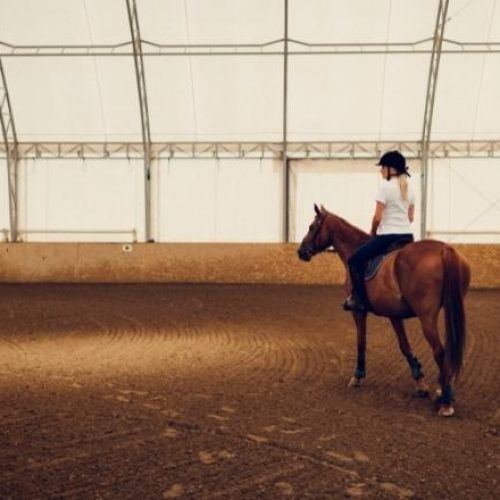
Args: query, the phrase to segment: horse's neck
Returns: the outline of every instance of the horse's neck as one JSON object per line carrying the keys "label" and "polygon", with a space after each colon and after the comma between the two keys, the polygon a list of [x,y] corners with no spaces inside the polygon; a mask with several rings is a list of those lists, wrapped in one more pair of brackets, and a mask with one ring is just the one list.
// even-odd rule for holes
{"label": "horse's neck", "polygon": [[329,225],[332,243],[344,264],[347,264],[347,261],[357,247],[369,239],[369,235],[341,218],[332,214],[329,214]]}

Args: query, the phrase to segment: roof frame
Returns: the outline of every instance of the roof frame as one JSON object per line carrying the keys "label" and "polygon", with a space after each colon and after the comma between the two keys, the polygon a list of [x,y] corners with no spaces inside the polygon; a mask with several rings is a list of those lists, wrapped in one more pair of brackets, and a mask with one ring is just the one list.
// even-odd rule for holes
{"label": "roof frame", "polygon": [[7,82],[1,59],[0,57],[0,124],[2,131],[4,153],[7,160],[8,178],[9,208],[10,230],[10,241],[16,241],[17,237],[18,218],[17,199],[18,201],[17,191],[18,181],[17,177],[18,167],[18,142],[11,102],[9,95]]}
{"label": "roof frame", "polygon": [[449,0],[440,0],[437,13],[433,41],[433,48],[430,62],[423,124],[422,133],[421,193],[422,200],[421,205],[421,237],[425,239],[427,228],[427,202],[428,180],[428,163],[435,97],[437,85],[444,32],[446,23]]}
{"label": "roof frame", "polygon": [[147,242],[152,241],[151,206],[151,139],[147,92],[145,80],[145,71],[143,59],[142,44],[138,14],[135,0],[126,0],[128,16],[132,41],[134,63],[137,85],[140,109],[143,150],[144,172],[145,206],[145,238]]}
{"label": "roof frame", "polygon": [[[209,141],[197,142],[151,142],[150,147],[151,160],[174,159],[264,159],[283,160],[283,142],[255,142],[235,141],[225,142]],[[408,159],[417,160],[422,158],[422,141],[389,140],[379,141],[286,141],[286,157],[291,160],[310,159],[377,159],[384,151],[395,149],[402,151]],[[142,160],[144,156],[144,144],[139,142],[17,142],[18,160],[55,159],[93,159]],[[500,158],[500,140],[483,140],[460,141],[428,141],[428,159],[451,158]],[[7,158],[8,148],[5,143],[0,143],[0,158]]]}
{"label": "roof frame", "polygon": [[[434,37],[409,42],[365,43],[312,43],[296,39],[282,38],[259,43],[249,44],[162,44],[151,41],[141,40],[141,57],[168,56],[242,56],[246,55],[257,56],[282,56],[286,53],[291,56],[310,55],[360,55],[395,54],[433,54]],[[16,45],[0,40],[0,57],[55,57],[128,56],[134,55],[134,42],[130,41],[109,45]],[[500,42],[464,42],[443,38],[441,52],[448,54],[477,54],[500,53]],[[289,47],[285,48],[286,43]]]}

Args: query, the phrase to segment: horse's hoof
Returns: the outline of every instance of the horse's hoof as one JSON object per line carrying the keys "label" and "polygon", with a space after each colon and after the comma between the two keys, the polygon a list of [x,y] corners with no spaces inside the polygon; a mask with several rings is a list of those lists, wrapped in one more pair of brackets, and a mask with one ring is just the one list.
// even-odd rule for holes
{"label": "horse's hoof", "polygon": [[354,376],[349,380],[348,386],[349,388],[354,387],[361,387],[363,382],[363,380],[362,378],[358,378]]}
{"label": "horse's hoof", "polygon": [[444,405],[440,407],[438,411],[438,416],[443,417],[449,417],[453,416],[455,412],[453,407],[450,405]]}
{"label": "horse's hoof", "polygon": [[418,380],[417,382],[416,380],[416,387],[415,396],[419,398],[429,398],[430,394],[430,389],[428,385],[424,382],[422,380]]}

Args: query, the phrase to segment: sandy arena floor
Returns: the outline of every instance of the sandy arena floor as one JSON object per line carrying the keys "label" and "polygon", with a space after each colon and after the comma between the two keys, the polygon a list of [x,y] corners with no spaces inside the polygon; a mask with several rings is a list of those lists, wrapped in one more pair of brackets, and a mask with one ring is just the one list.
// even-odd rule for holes
{"label": "sandy arena floor", "polygon": [[[346,388],[355,364],[355,331],[349,314],[341,311],[342,291],[334,287],[195,285],[0,285],[0,498],[26,499],[47,498],[81,499],[242,498],[345,498],[500,499],[500,291],[471,291],[468,300],[469,334],[465,369],[457,389],[456,418],[437,418],[431,401],[412,397],[413,387],[408,368],[386,319],[369,318],[367,381],[361,389]],[[416,320],[409,322],[410,337],[430,382],[435,382],[437,372]]]}

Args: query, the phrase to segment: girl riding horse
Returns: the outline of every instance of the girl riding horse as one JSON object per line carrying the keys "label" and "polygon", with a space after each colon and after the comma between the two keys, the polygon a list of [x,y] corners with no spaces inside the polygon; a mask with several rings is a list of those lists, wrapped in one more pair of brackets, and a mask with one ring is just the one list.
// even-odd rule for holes
{"label": "girl riding horse", "polygon": [[[435,361],[439,369],[440,396],[438,400],[438,413],[442,416],[454,415],[452,380],[457,377],[462,367],[466,335],[464,300],[470,281],[470,267],[462,256],[448,244],[433,240],[423,240],[418,242],[410,243],[390,254],[385,260],[375,276],[366,283],[366,296],[374,313],[389,318],[399,341],[399,346],[409,365],[419,395],[428,395],[428,387],[424,380],[420,363],[413,353],[406,334],[404,320],[415,317],[419,319],[425,337],[433,351]],[[316,216],[298,250],[300,260],[309,261],[315,255],[332,246],[346,267],[346,276],[349,272],[349,264],[358,249],[373,241],[369,235],[343,219],[315,205]],[[358,351],[357,366],[348,386],[359,386],[366,375],[366,308],[353,307],[353,318],[356,326]],[[445,345],[441,342],[438,330],[438,314],[444,307]],[[405,205],[401,202],[402,208],[409,210],[408,220],[411,215],[409,195]],[[388,205],[384,204],[384,213]]]}

